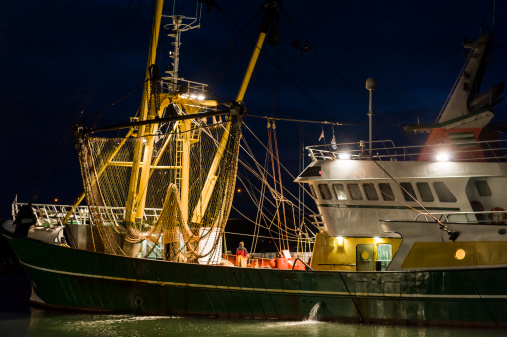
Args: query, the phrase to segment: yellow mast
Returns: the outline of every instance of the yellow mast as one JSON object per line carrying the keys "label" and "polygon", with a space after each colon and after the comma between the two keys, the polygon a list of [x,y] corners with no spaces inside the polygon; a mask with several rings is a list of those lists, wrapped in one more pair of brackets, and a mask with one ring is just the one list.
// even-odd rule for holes
{"label": "yellow mast", "polygon": [[[226,129],[221,139],[215,156],[211,166],[206,180],[203,189],[198,205],[195,208],[192,218],[192,222],[198,223],[201,221],[211,197],[217,178],[216,174],[217,172],[219,163],[223,155],[224,150],[228,140],[231,126],[231,120],[230,118],[226,125]],[[236,98],[236,102],[240,103],[243,99],[261,50],[267,33],[261,31],[257,41],[239,91]]]}
{"label": "yellow mast", "polygon": [[[126,206],[125,221],[128,223],[134,223],[135,219],[141,217],[144,210],[145,192],[147,188],[153,143],[154,139],[151,135],[143,139],[144,135],[150,135],[156,128],[156,126],[140,126],[138,132],[137,136],[139,140],[135,145],[133,162]],[[153,101],[148,112],[148,98],[146,94],[149,90],[151,84],[149,80],[151,78],[150,71],[150,67],[155,64],[156,54],[158,43],[163,5],[164,0],[157,0],[154,19],[152,29],[152,34],[149,51],[145,81],[141,105],[141,111],[139,120],[153,119],[157,113]],[[139,177],[141,160],[143,160],[143,166],[141,170],[141,180]],[[144,145],[141,139],[146,140]]]}
{"label": "yellow mast", "polygon": [[[192,216],[192,222],[200,223],[211,197],[217,178],[216,174],[217,172],[219,163],[223,155],[224,150],[228,140],[231,127],[231,120],[230,118],[226,125],[226,129],[222,137],[220,142],[202,191],[201,198]],[[252,75],[268,30],[273,20],[277,18],[278,14],[276,0],[271,0],[266,2],[265,6],[265,16],[261,24],[260,30],[261,30],[248,66],[239,91],[236,98],[236,102],[240,103],[242,102]]]}

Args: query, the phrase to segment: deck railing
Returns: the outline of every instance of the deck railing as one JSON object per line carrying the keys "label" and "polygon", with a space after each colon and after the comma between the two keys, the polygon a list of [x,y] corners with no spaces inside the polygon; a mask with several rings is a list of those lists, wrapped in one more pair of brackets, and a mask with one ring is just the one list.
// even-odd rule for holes
{"label": "deck railing", "polygon": [[[78,206],[73,209],[73,206],[69,205],[39,204],[32,204],[31,206],[34,214],[37,220],[37,225],[41,226],[64,225],[65,218],[69,212],[71,212],[67,219],[67,224],[74,224],[83,225],[90,224],[90,214],[88,206]],[[116,225],[120,225],[125,217],[125,207],[109,207],[103,206],[98,208],[98,212],[104,222]],[[155,208],[146,208],[143,217],[145,222],[152,223],[156,221],[160,215],[161,209]],[[14,202],[12,205],[12,217],[15,218],[20,206],[27,205],[26,203],[22,203]]]}
{"label": "deck railing", "polygon": [[[425,156],[426,161],[438,160],[435,156],[446,153],[449,161],[504,161],[507,157],[504,152],[507,148],[507,140],[483,141],[454,141],[450,144],[422,145],[397,147],[392,140],[379,140],[372,142],[371,159],[381,161],[413,161],[418,160],[421,156]],[[326,144],[306,147],[312,160],[337,160],[341,159],[356,160],[370,160],[369,143],[365,141],[354,143]]]}
{"label": "deck railing", "polygon": [[435,218],[444,223],[463,223],[478,224],[476,223],[491,224],[498,223],[503,222],[502,218],[507,215],[507,211],[472,211],[470,212],[454,212],[432,213],[420,213],[415,217],[414,222],[419,222],[423,221],[428,222],[434,222]]}

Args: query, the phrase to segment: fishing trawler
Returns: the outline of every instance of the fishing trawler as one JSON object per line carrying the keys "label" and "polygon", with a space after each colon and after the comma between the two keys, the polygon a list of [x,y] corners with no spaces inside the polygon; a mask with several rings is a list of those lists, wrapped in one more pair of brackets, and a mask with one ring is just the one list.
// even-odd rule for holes
{"label": "fishing trawler", "polygon": [[[499,141],[484,139],[486,126],[493,115],[492,107],[499,102],[503,85],[484,95],[477,95],[492,36],[487,35],[467,45],[471,50],[468,63],[436,125],[406,127],[411,130],[432,132],[422,148],[398,147],[387,141],[363,142],[308,147],[312,162],[295,181],[308,184],[320,212],[320,231],[315,238],[311,264],[307,267],[286,257],[277,258],[272,268],[221,266],[222,237],[232,200],[244,109],[242,102],[251,73],[270,24],[265,20],[244,80],[236,100],[221,102],[207,98],[206,85],[178,78],[179,33],[191,27],[182,16],[172,16],[170,36],[174,37],[173,66],[163,78],[154,64],[163,6],[158,0],[140,115],[129,123],[97,129],[75,126],[75,141],[79,156],[84,187],[87,205],[41,207],[41,205],[13,203],[13,220],[5,223],[2,231],[31,279],[33,303],[50,307],[105,312],[168,315],[205,315],[223,318],[298,319],[308,317],[312,309],[321,320],[414,324],[507,325],[505,278],[507,270],[502,250],[507,246],[503,190],[506,169]],[[95,133],[127,129],[123,137],[97,137]],[[273,17],[274,1],[268,1],[266,18]]]}

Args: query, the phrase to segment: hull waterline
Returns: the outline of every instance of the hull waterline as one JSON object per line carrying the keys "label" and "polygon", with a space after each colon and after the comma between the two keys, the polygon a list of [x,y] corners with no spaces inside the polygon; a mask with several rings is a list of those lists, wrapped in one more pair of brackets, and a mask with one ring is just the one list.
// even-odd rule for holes
{"label": "hull waterline", "polygon": [[31,279],[33,290],[32,298],[40,305],[89,311],[154,315],[203,315],[224,318],[273,319],[303,319],[308,317],[312,308],[318,303],[317,319],[324,320],[375,323],[468,325],[475,326],[507,326],[507,290],[501,281],[507,279],[507,268],[487,269],[427,271],[395,272],[342,272],[278,270],[199,265],[148,259],[139,259],[98,253],[53,245],[4,233]]}

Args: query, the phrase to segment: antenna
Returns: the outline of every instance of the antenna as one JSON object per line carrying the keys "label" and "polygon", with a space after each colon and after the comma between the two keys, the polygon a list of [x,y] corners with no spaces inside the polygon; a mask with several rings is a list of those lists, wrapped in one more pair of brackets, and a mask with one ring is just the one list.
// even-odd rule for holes
{"label": "antenna", "polygon": [[171,18],[172,22],[165,25],[164,24],[164,28],[168,30],[168,36],[174,39],[174,42],[172,42],[173,50],[169,50],[169,56],[172,60],[171,66],[167,66],[165,73],[169,74],[170,80],[170,84],[169,88],[172,93],[176,92],[178,89],[178,84],[179,76],[178,78],[179,64],[179,56],[181,44],[181,33],[196,28],[201,28],[197,17],[188,17],[180,15],[172,14],[174,15],[166,16]]}
{"label": "antenna", "polygon": [[366,88],[369,92],[369,111],[367,115],[369,116],[369,151],[370,157],[372,154],[372,119],[373,115],[372,100],[372,94],[373,90],[375,90],[377,85],[376,80],[373,78],[368,78],[366,81]]}

